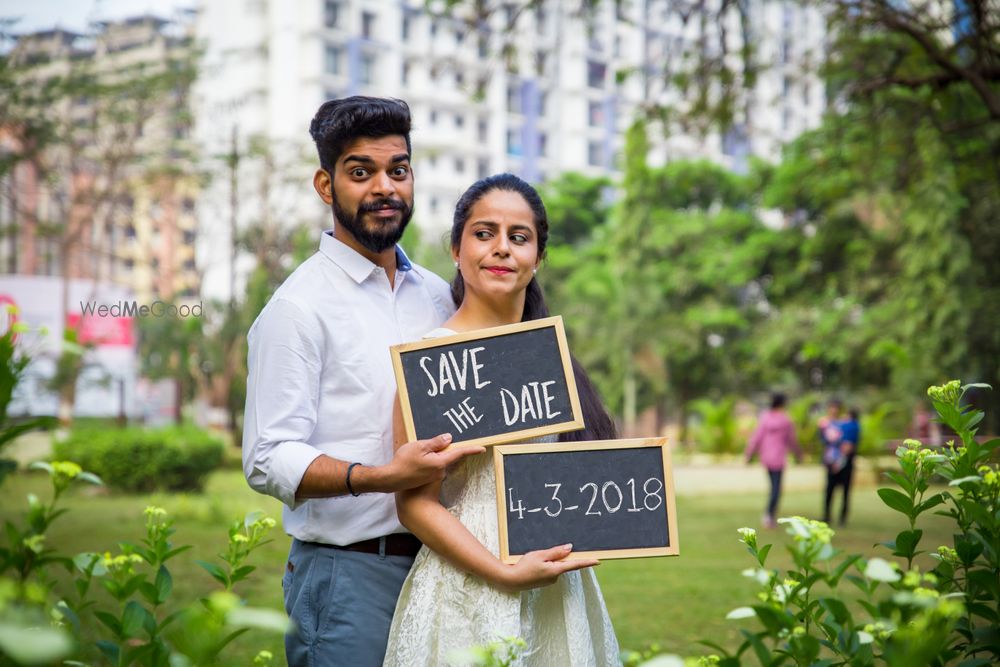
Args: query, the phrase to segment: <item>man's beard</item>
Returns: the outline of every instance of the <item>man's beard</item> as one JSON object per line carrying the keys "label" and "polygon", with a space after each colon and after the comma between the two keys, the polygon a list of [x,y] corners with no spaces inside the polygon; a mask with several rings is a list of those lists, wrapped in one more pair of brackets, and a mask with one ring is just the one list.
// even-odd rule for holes
{"label": "man's beard", "polygon": [[[336,224],[341,225],[365,248],[374,253],[379,253],[394,246],[402,236],[409,221],[412,216],[413,208],[400,199],[383,198],[372,202],[360,204],[355,214],[351,215],[340,206],[334,194],[332,205],[336,220]],[[366,226],[361,218],[367,213],[376,210],[388,206],[400,212],[400,219],[398,223],[386,221],[381,223],[377,221],[373,227]]]}

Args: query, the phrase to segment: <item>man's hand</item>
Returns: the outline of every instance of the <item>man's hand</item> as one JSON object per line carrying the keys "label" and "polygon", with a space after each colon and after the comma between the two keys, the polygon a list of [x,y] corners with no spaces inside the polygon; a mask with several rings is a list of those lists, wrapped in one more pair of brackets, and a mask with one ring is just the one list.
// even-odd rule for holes
{"label": "man's hand", "polygon": [[554,583],[561,574],[568,572],[598,565],[600,561],[592,559],[568,561],[564,560],[572,551],[572,544],[526,553],[514,566],[508,566],[502,580],[497,583],[498,587],[513,592],[550,585]]}
{"label": "man's hand", "polygon": [[399,491],[410,489],[443,479],[448,466],[466,456],[485,452],[484,447],[449,447],[453,437],[449,434],[443,434],[434,438],[409,442],[398,447],[392,460],[386,467],[388,490]]}

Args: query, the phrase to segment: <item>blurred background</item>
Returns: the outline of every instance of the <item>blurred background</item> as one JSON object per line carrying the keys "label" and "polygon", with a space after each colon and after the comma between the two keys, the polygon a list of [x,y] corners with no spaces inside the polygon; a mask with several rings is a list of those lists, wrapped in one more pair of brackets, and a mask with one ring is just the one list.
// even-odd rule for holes
{"label": "blurred background", "polygon": [[[450,1],[382,0],[215,0],[200,2],[35,2],[5,2],[0,11],[0,303],[9,304],[0,329],[21,321],[18,347],[33,360],[15,390],[9,413],[158,426],[186,421],[240,439],[246,375],[246,332],[274,289],[316,246],[331,217],[311,188],[317,161],[307,130],[316,108],[326,99],[355,94],[394,96],[409,102],[414,121],[415,217],[402,244],[413,258],[451,279],[445,238],[457,196],[479,177],[510,170],[541,188],[553,231],[541,278],[553,312],[564,316],[572,349],[590,371],[626,435],[668,434],[687,451],[739,452],[769,391],[783,390],[806,443],[820,403],[835,395],[862,411],[862,450],[875,453],[912,430],[927,385],[955,377],[997,385],[1000,357],[1000,12],[995,1],[617,0]],[[992,404],[982,431],[998,432],[997,393],[973,392],[972,401]]]}

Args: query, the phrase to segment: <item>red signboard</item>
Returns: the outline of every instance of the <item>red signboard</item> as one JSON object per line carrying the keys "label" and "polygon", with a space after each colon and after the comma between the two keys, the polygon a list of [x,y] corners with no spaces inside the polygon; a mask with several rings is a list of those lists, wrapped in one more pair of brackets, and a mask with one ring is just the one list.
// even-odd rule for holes
{"label": "red signboard", "polygon": [[77,330],[79,344],[86,344],[91,343],[101,346],[134,346],[133,318],[92,315],[82,315],[78,313],[70,313],[67,318],[67,325]]}

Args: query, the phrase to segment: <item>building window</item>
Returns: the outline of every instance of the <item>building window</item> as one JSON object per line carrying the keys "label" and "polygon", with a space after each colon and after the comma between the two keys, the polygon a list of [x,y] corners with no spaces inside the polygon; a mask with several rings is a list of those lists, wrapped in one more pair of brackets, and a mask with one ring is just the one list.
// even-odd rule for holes
{"label": "building window", "polygon": [[592,88],[603,88],[606,76],[606,65],[596,61],[591,61],[587,60],[587,76],[588,86]]}
{"label": "building window", "polygon": [[324,25],[328,28],[334,28],[338,27],[340,16],[341,3],[335,0],[326,0],[324,7]]}
{"label": "building window", "polygon": [[374,55],[368,54],[362,54],[360,61],[360,66],[359,79],[362,84],[366,85],[370,85],[374,82],[375,59]]}
{"label": "building window", "polygon": [[375,14],[371,12],[366,11],[362,13],[362,36],[366,39],[371,39],[373,34],[373,30],[375,22]]}
{"label": "building window", "polygon": [[547,16],[545,10],[541,7],[537,7],[535,11],[536,15],[535,18],[537,34],[542,35],[546,32],[546,22]]}
{"label": "building window", "polygon": [[480,118],[477,125],[477,135],[478,141],[483,142],[487,142],[488,132],[488,121],[484,118]]}
{"label": "building window", "polygon": [[507,154],[514,156],[521,156],[523,152],[521,141],[521,132],[518,130],[508,129],[507,134]]}
{"label": "building window", "polygon": [[489,160],[485,158],[480,158],[477,162],[477,178],[482,179],[488,177],[490,174],[489,164]]}
{"label": "building window", "polygon": [[465,170],[465,163],[464,159],[460,157],[456,157],[454,160],[454,170],[456,174],[463,174]]}
{"label": "building window", "polygon": [[486,36],[480,36],[477,41],[478,45],[478,55],[480,59],[485,59],[489,56],[488,39]]}
{"label": "building window", "polygon": [[342,47],[331,45],[327,45],[325,51],[325,71],[329,74],[337,75],[341,74],[341,63],[343,50]]}
{"label": "building window", "polygon": [[437,114],[436,110],[431,110],[429,116],[429,121],[431,126],[432,126],[436,125],[437,121]]}
{"label": "building window", "polygon": [[783,99],[787,99],[790,91],[791,84],[790,79],[787,75],[782,78],[782,95]]}
{"label": "building window", "polygon": [[411,19],[408,14],[404,14],[402,19],[401,30],[401,39],[406,40],[410,38],[411,23]]}
{"label": "building window", "polygon": [[437,20],[433,19],[430,24],[430,29],[429,29],[431,38],[437,36],[438,25]]}
{"label": "building window", "polygon": [[808,82],[804,82],[802,88],[802,102],[804,106],[810,106],[810,85]]}
{"label": "building window", "polygon": [[455,86],[460,89],[464,84],[465,80],[464,77],[464,73],[458,70],[455,74]]}
{"label": "building window", "polygon": [[506,102],[506,107],[508,112],[513,113],[521,113],[521,105],[520,86],[515,83],[507,85]]}
{"label": "building window", "polygon": [[547,108],[548,94],[545,92],[541,92],[538,97],[538,116],[542,117],[546,116],[547,112]]}
{"label": "building window", "polygon": [[547,136],[545,132],[539,133],[538,140],[538,154],[543,157],[547,156]]}
{"label": "building window", "polygon": [[604,165],[604,153],[602,143],[598,141],[588,141],[588,165],[600,167]]}
{"label": "building window", "polygon": [[590,50],[598,52],[602,51],[603,46],[598,36],[598,32],[596,28],[593,24],[588,24],[586,31]]}
{"label": "building window", "polygon": [[464,41],[465,36],[464,32],[459,29],[456,29],[454,34],[455,38],[455,43],[460,46]]}
{"label": "building window", "polygon": [[455,113],[455,124],[456,128],[460,128],[464,127],[464,116],[460,113]]}
{"label": "building window", "polygon": [[547,60],[545,52],[541,50],[538,50],[535,55],[535,68],[537,76],[541,77],[545,76],[547,69]]}
{"label": "building window", "polygon": [[438,200],[436,196],[432,196],[430,200],[430,208],[432,214],[437,214],[439,206],[438,204]]}
{"label": "building window", "polygon": [[595,101],[588,101],[588,113],[589,125],[592,127],[602,127],[604,122],[603,106],[601,102]]}
{"label": "building window", "polygon": [[401,73],[401,82],[404,86],[409,84],[410,70],[411,67],[409,63],[403,63]]}

